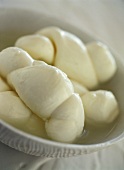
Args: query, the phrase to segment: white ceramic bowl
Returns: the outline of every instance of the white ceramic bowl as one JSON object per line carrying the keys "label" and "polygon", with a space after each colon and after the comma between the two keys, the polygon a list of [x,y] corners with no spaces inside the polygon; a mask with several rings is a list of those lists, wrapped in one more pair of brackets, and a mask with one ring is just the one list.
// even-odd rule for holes
{"label": "white ceramic bowl", "polygon": [[[112,126],[108,132],[104,131],[97,131],[97,133],[93,133],[88,137],[89,142],[85,142],[82,144],[66,144],[47,140],[30,135],[23,132],[14,128],[2,121],[0,121],[0,141],[9,146],[23,152],[28,154],[37,156],[56,157],[66,157],[79,155],[96,151],[111,145],[119,141],[124,138],[124,97],[123,99],[124,93],[124,78],[123,80],[124,74],[124,61],[122,57],[116,54],[116,49],[113,50],[111,49],[115,57],[117,63],[118,69],[116,74],[114,78],[104,87],[113,91],[119,103],[120,109],[120,113],[119,117],[114,126]],[[73,33],[82,39],[84,43],[85,43],[98,39],[91,36],[86,33],[81,29],[76,28],[68,24],[43,15],[42,13],[34,11],[8,8],[1,8],[0,11],[0,50],[6,47],[14,45],[15,40],[20,36],[27,34],[31,34],[35,32],[43,27],[50,26],[57,26],[68,31]]]}

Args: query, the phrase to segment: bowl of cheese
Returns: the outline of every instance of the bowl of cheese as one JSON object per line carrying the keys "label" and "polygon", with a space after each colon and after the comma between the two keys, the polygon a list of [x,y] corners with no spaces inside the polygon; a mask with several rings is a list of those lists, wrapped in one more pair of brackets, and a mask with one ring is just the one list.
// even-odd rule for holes
{"label": "bowl of cheese", "polygon": [[0,29],[0,102],[0,141],[13,148],[31,155],[53,157],[64,157],[80,155],[86,153],[90,153],[101,149],[111,145],[123,139],[123,122],[124,118],[123,109],[123,88],[124,84],[123,75],[124,74],[123,67],[124,62],[122,57],[116,54],[116,50],[111,49],[107,44],[95,37],[88,34],[82,30],[68,24],[46,16],[41,13],[32,10],[12,8],[2,8],[0,11],[0,18],[1,22]]}

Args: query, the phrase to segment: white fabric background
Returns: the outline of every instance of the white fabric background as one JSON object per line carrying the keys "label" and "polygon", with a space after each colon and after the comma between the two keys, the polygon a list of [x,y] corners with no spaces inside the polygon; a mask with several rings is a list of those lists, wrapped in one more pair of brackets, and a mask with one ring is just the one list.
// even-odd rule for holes
{"label": "white fabric background", "polygon": [[[36,1],[30,0],[1,0],[0,5],[5,6],[7,5],[12,6],[22,6],[26,5],[30,8],[36,8],[46,14],[72,24],[81,29],[85,30],[91,34],[96,36],[103,40],[113,48],[114,48],[117,53],[123,57],[124,57],[124,0],[34,0]],[[90,170],[124,170],[124,141],[103,150],[98,152],[87,155],[71,158],[52,160],[42,166],[41,170],[83,170],[81,169]]]}

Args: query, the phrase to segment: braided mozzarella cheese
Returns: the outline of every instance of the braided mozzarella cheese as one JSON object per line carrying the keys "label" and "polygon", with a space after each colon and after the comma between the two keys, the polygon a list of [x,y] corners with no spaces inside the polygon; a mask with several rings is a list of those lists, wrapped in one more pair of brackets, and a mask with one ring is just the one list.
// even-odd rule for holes
{"label": "braided mozzarella cheese", "polygon": [[[104,44],[95,42],[86,45],[86,48],[81,40],[74,35],[55,27],[49,27],[36,32],[40,35],[30,35],[19,38],[16,42],[15,47],[11,47],[4,50],[0,53],[0,73],[2,77],[7,78],[8,82],[28,108],[37,115],[32,115],[28,124],[30,126],[36,126],[35,119],[39,120],[41,118],[45,121],[42,125],[51,139],[62,142],[71,143],[75,141],[81,134],[84,126],[84,110],[85,110],[85,115],[87,120],[93,123],[110,123],[115,120],[115,119],[119,113],[118,105],[114,95],[110,92],[101,90],[89,92],[88,90],[97,87],[101,83],[108,81],[116,72],[116,64],[112,55],[108,49]],[[37,130],[40,134],[40,127],[38,123]],[[37,59],[45,61],[49,64],[37,60]],[[56,67],[48,65],[53,63]],[[77,93],[80,93],[81,99]],[[66,73],[70,79],[67,78]],[[83,104],[85,106],[83,111]],[[16,47],[21,47],[21,49]],[[27,54],[24,50],[28,52]]]}

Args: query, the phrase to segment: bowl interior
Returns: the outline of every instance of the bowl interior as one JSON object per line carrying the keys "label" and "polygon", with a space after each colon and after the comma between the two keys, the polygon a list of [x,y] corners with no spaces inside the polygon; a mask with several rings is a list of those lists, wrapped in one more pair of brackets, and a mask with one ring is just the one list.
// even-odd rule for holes
{"label": "bowl interior", "polygon": [[[45,16],[39,12],[21,9],[3,8],[1,9],[0,10],[0,22],[1,20],[0,29],[0,51],[5,48],[9,46],[13,46],[17,38],[23,35],[30,34],[34,33],[35,32],[43,27],[50,26],[57,26],[70,32],[73,33],[82,39],[84,43],[86,43],[94,40],[98,40],[98,39],[90,35],[89,35],[81,29],[78,29],[70,25],[59,20],[58,20],[48,17]],[[124,74],[124,61],[122,57],[123,56],[118,56],[116,53],[116,49],[113,50],[111,49],[112,52],[115,57],[117,63],[118,69],[116,74],[114,78],[109,82],[105,85],[101,86],[102,89],[107,89],[112,91],[115,95],[119,103],[120,109],[120,114],[117,120],[112,125],[102,128],[96,130],[96,126],[95,128],[90,127],[86,127],[85,133],[83,137],[78,142],[78,144],[96,144],[108,141],[110,141],[117,138],[117,140],[119,136],[123,136],[124,126],[124,98],[123,100],[124,92],[124,78],[123,80]]]}

